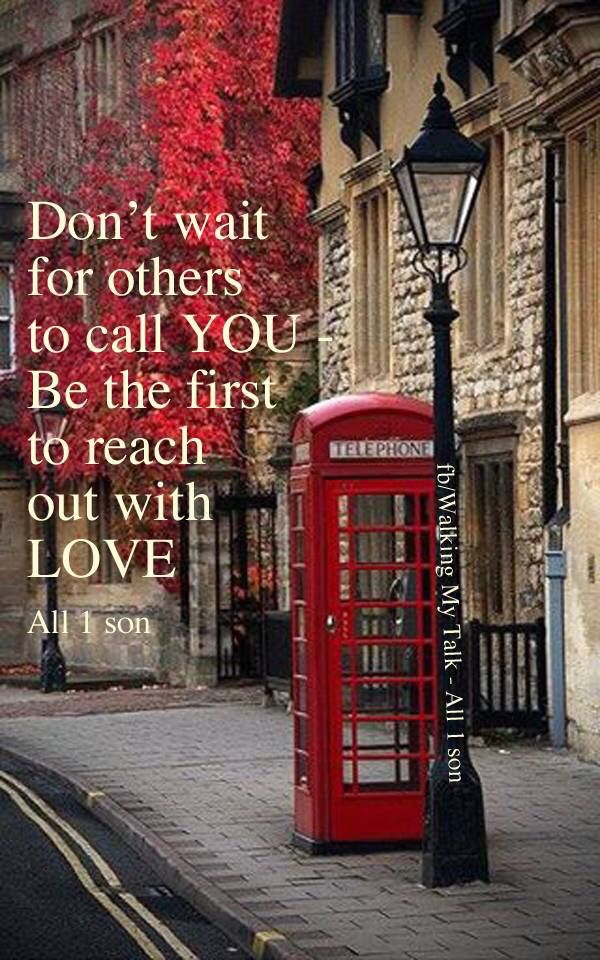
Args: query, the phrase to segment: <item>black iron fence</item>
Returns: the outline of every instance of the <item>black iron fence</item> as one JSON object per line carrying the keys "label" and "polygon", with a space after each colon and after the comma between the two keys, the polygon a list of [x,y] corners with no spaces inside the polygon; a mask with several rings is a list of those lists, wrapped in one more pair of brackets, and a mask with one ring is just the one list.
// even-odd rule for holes
{"label": "black iron fence", "polygon": [[469,624],[471,693],[471,728],[474,735],[491,728],[513,728],[533,733],[545,732],[547,728],[547,690],[544,622],[541,618],[532,623],[484,624],[476,619]]}
{"label": "black iron fence", "polygon": [[215,490],[215,541],[218,680],[249,679],[262,679],[264,674],[264,659],[266,613],[277,608],[277,564],[275,531],[276,513],[276,496],[273,489],[265,490],[248,488],[242,482],[228,488]]}

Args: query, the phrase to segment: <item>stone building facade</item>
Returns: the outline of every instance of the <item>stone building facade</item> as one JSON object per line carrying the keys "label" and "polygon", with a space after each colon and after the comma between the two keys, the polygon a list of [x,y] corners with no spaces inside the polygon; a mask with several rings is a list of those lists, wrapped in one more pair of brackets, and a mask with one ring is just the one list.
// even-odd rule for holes
{"label": "stone building facade", "polygon": [[276,87],[281,96],[320,96],[322,107],[321,184],[313,219],[320,229],[321,295],[321,395],[376,389],[402,392],[426,400],[431,400],[432,342],[423,314],[428,290],[413,268],[408,225],[390,174],[390,164],[418,132],[437,71],[442,73],[461,131],[488,146],[490,162],[467,239],[469,263],[453,285],[461,317],[454,326],[454,367],[457,423],[463,476],[464,570],[468,617],[498,624],[536,620],[545,612],[544,556],[550,531],[568,560],[565,627],[568,728],[570,741],[587,757],[600,758],[600,627],[593,611],[599,600],[597,575],[599,454],[598,390],[600,273],[591,242],[597,235],[600,92],[600,9],[591,2],[428,0],[310,0],[310,4],[284,0]]}
{"label": "stone building facade", "polygon": [[598,613],[600,590],[597,569],[599,560],[600,480],[600,291],[599,229],[600,179],[600,11],[597,3],[553,3],[525,4],[527,16],[513,18],[501,48],[514,70],[528,81],[531,99],[539,116],[543,116],[542,136],[553,144],[561,210],[557,218],[557,339],[563,360],[562,381],[558,390],[561,416],[556,430],[562,449],[563,472],[559,491],[562,505],[557,524],[549,524],[549,537],[563,548],[566,564],[565,595],[566,687],[570,740],[585,757],[600,759],[600,620]]}

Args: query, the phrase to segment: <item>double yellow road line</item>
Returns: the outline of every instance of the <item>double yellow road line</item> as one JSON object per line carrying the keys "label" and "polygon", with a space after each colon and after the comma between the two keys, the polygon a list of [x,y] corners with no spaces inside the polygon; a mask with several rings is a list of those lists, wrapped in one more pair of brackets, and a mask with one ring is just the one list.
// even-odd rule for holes
{"label": "double yellow road line", "polygon": [[[40,797],[15,777],[0,770],[0,790],[5,793],[24,815],[41,830],[70,867],[81,885],[120,926],[150,960],[167,960],[156,941],[137,923],[134,915],[145,923],[146,928],[152,930],[161,946],[167,945],[178,960],[201,960],[169,928],[133,895],[124,891],[120,879],[100,854],[72,825],[62,818]],[[85,864],[82,855],[92,864],[110,890],[110,894],[95,882]],[[130,912],[125,912],[123,906],[128,907]]]}

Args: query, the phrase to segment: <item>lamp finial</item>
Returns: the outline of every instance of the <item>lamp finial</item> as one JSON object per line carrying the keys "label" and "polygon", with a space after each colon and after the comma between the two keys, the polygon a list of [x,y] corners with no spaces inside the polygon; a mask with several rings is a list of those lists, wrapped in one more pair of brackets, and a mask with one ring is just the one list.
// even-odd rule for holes
{"label": "lamp finial", "polygon": [[453,117],[450,103],[445,94],[445,85],[442,79],[441,73],[437,73],[436,79],[433,86],[433,91],[434,95],[429,102],[426,116],[422,126],[422,130],[457,130],[456,123]]}

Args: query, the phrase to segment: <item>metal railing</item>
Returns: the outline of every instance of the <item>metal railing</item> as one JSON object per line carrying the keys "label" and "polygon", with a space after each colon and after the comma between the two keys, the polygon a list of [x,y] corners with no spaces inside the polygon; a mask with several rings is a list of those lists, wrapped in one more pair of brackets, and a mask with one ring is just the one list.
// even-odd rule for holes
{"label": "metal railing", "polygon": [[474,734],[489,728],[513,728],[534,733],[546,732],[547,728],[547,690],[544,622],[541,618],[531,623],[485,624],[473,619],[469,626],[471,683],[471,727]]}

